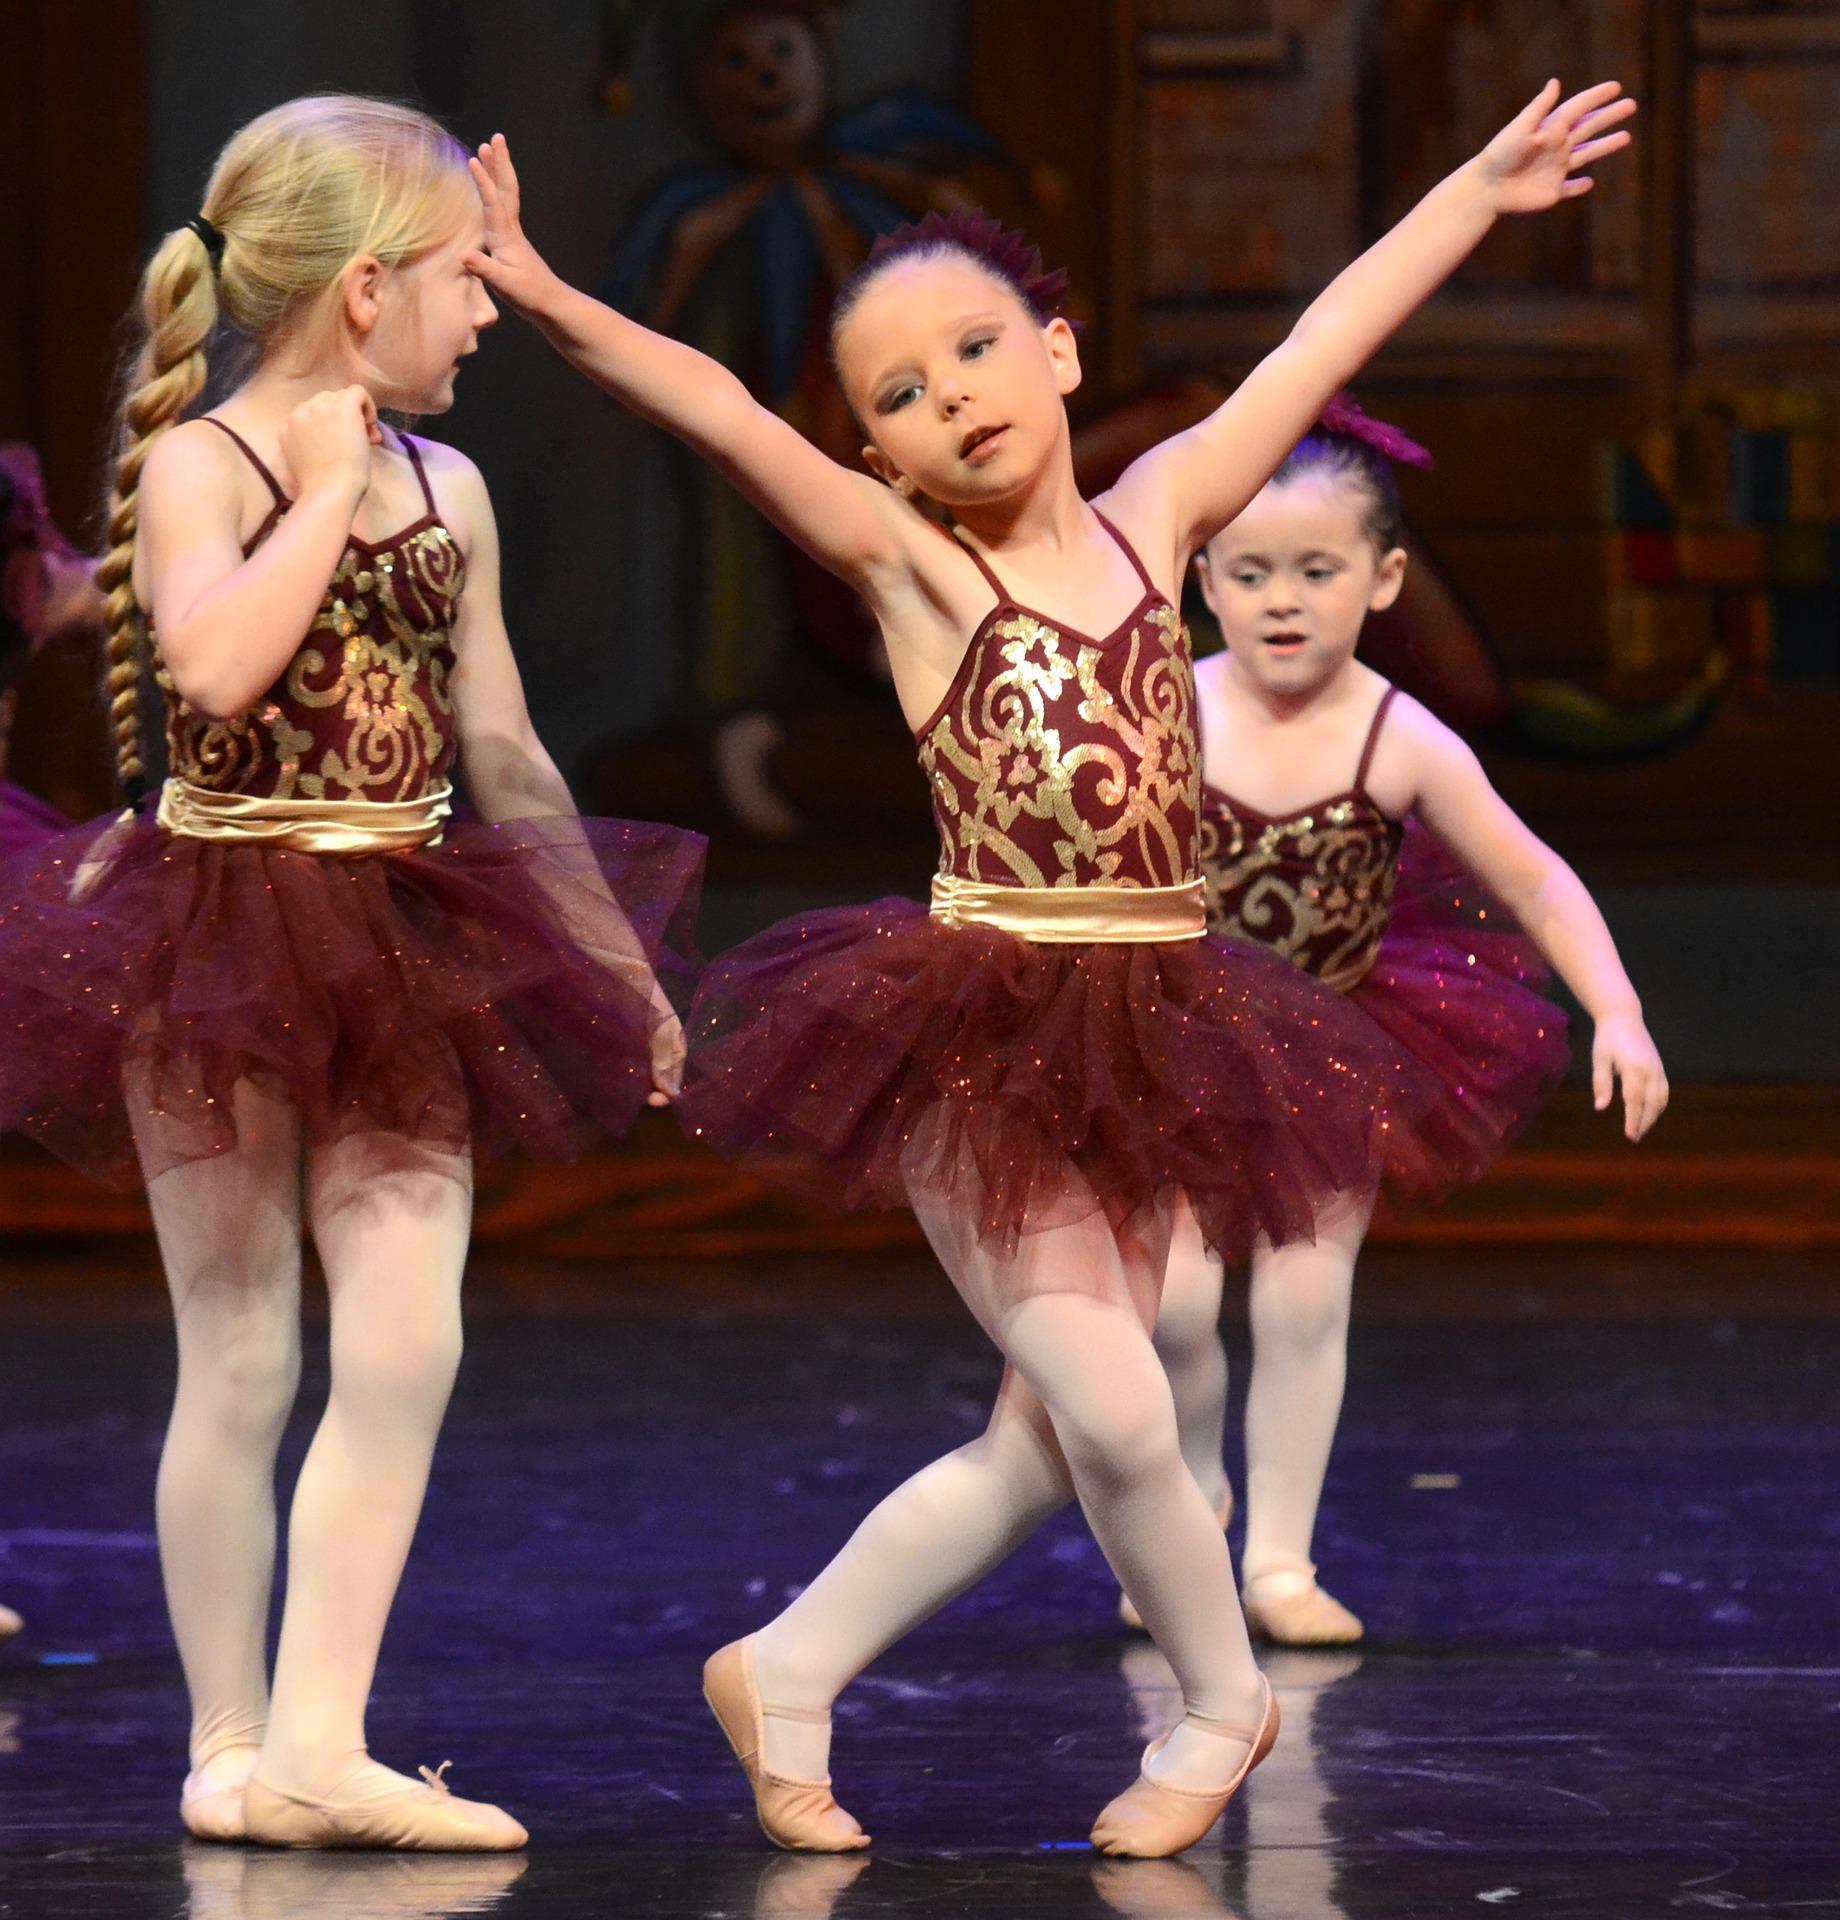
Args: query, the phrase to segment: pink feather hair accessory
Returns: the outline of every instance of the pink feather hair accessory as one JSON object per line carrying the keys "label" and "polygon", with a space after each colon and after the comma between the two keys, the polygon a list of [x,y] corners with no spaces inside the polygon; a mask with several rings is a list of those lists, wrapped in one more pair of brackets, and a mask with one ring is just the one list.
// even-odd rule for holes
{"label": "pink feather hair accessory", "polygon": [[1344,391],[1334,396],[1323,410],[1313,431],[1331,436],[1353,439],[1369,447],[1393,463],[1429,470],[1435,464],[1430,452],[1399,429],[1367,414],[1349,392]]}
{"label": "pink feather hair accessory", "polygon": [[931,211],[917,223],[905,223],[877,239],[868,256],[868,264],[910,253],[922,253],[936,246],[947,246],[987,265],[1001,278],[1015,287],[1039,322],[1045,323],[1060,314],[1070,284],[1065,270],[1045,268],[1041,252],[1020,233],[1005,229],[999,220],[975,210],[957,209],[950,212]]}

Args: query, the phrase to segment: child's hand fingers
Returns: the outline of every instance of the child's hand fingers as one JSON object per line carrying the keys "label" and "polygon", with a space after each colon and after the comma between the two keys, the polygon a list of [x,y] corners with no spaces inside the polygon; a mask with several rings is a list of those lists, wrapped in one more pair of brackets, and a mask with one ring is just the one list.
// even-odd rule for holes
{"label": "child's hand fingers", "polygon": [[1605,107],[1587,114],[1570,130],[1574,141],[1592,139],[1624,123],[1638,112],[1638,103],[1632,98],[1624,97]]}
{"label": "child's hand fingers", "polygon": [[1588,164],[1605,155],[1619,151],[1631,143],[1632,135],[1626,131],[1620,131],[1573,148],[1569,156],[1568,164],[1571,170]]}
{"label": "child's hand fingers", "polygon": [[1510,128],[1529,133],[1540,126],[1552,108],[1559,95],[1559,82],[1555,77],[1547,83],[1510,123]]}
{"label": "child's hand fingers", "polygon": [[1584,118],[1595,110],[1605,107],[1622,93],[1621,82],[1609,81],[1594,85],[1569,98],[1553,112],[1551,117],[1554,124],[1568,133],[1572,132]]}
{"label": "child's hand fingers", "polygon": [[1601,1112],[1608,1108],[1614,1093],[1615,1071],[1613,1058],[1607,1050],[1599,1049],[1593,1054],[1592,1075],[1594,1109]]}

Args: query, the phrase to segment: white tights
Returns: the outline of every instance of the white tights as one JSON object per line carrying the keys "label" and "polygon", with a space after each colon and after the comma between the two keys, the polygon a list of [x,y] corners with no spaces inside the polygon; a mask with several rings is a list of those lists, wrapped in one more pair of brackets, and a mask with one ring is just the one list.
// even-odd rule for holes
{"label": "white tights", "polygon": [[[1076,1496],[1112,1569],[1138,1601],[1150,1632],[1178,1678],[1186,1712],[1250,1729],[1257,1720],[1259,1684],[1221,1530],[1182,1458],[1168,1381],[1145,1326],[1120,1300],[1154,1296],[1155,1274],[1124,1273],[1124,1264],[1165,1258],[1167,1234],[1115,1235],[1100,1216],[1028,1234],[1016,1256],[1004,1256],[969,1240],[961,1215],[940,1196],[916,1192],[915,1210],[937,1253],[968,1299],[1014,1298],[1005,1261],[1057,1262],[1078,1290],[1033,1292],[1003,1313],[994,1330],[1009,1365],[984,1434],[921,1470],[876,1507],[833,1561],[755,1640],[762,1700],[795,1709],[826,1710],[845,1685],[890,1646],[1007,1557],[1046,1518]],[[1157,1758],[1158,1777],[1195,1788],[1222,1785],[1244,1758],[1244,1743],[1184,1722]],[[795,1778],[823,1777],[828,1763],[829,1727],[768,1715],[765,1730],[768,1768]]]}
{"label": "white tights", "polygon": [[[1250,1295],[1253,1359],[1246,1406],[1246,1539],[1241,1572],[1248,1581],[1276,1571],[1312,1575],[1311,1545],[1320,1496],[1342,1404],[1353,1275],[1370,1214],[1371,1201],[1351,1196],[1319,1222],[1316,1243],[1259,1248],[1252,1261]],[[1222,1263],[1206,1248],[1191,1212],[1183,1205],[1177,1211],[1154,1343],[1170,1378],[1184,1459],[1217,1512],[1227,1484],[1222,1458],[1228,1371],[1219,1332],[1223,1285]]]}
{"label": "white tights", "polygon": [[[191,1760],[204,1785],[227,1784],[257,1766],[266,1784],[297,1794],[326,1795],[374,1768],[364,1757],[364,1713],[382,1634],[420,1511],[435,1442],[461,1355],[460,1285],[471,1217],[471,1162],[392,1135],[365,1134],[304,1153],[297,1111],[244,1082],[236,1092],[237,1147],[217,1159],[181,1164],[150,1182],[149,1196],[177,1324],[179,1377],[157,1483],[158,1530],[167,1598],[192,1704]],[[330,1308],[331,1385],[328,1403],[299,1475],[289,1522],[289,1576],[271,1699],[264,1650],[276,1546],[275,1459],[299,1380],[302,1214],[325,1268]],[[144,1148],[157,1139],[160,1119],[142,1109],[135,1123]]]}

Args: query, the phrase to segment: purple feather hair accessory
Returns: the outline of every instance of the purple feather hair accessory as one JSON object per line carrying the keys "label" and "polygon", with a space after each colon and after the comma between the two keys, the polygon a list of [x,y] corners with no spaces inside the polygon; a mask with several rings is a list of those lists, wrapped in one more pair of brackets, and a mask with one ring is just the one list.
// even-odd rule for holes
{"label": "purple feather hair accessory", "polygon": [[1399,429],[1367,414],[1349,393],[1344,391],[1333,397],[1324,409],[1313,430],[1326,435],[1357,440],[1391,462],[1428,470],[1435,464],[1430,452]]}
{"label": "purple feather hair accessory", "polygon": [[917,223],[905,223],[877,239],[869,254],[867,265],[908,254],[923,254],[937,247],[948,247],[986,265],[1019,293],[1038,321],[1044,323],[1060,315],[1070,284],[1064,269],[1046,270],[1041,252],[1020,233],[1005,229],[999,220],[972,209],[956,209],[948,213],[934,210]]}

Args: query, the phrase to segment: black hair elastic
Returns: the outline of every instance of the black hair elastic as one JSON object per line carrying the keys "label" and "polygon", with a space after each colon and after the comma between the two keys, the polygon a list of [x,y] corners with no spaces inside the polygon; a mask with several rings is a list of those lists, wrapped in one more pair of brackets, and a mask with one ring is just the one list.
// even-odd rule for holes
{"label": "black hair elastic", "polygon": [[221,268],[226,242],[225,234],[203,215],[199,214],[190,218],[183,224],[197,235],[205,247],[214,273]]}

